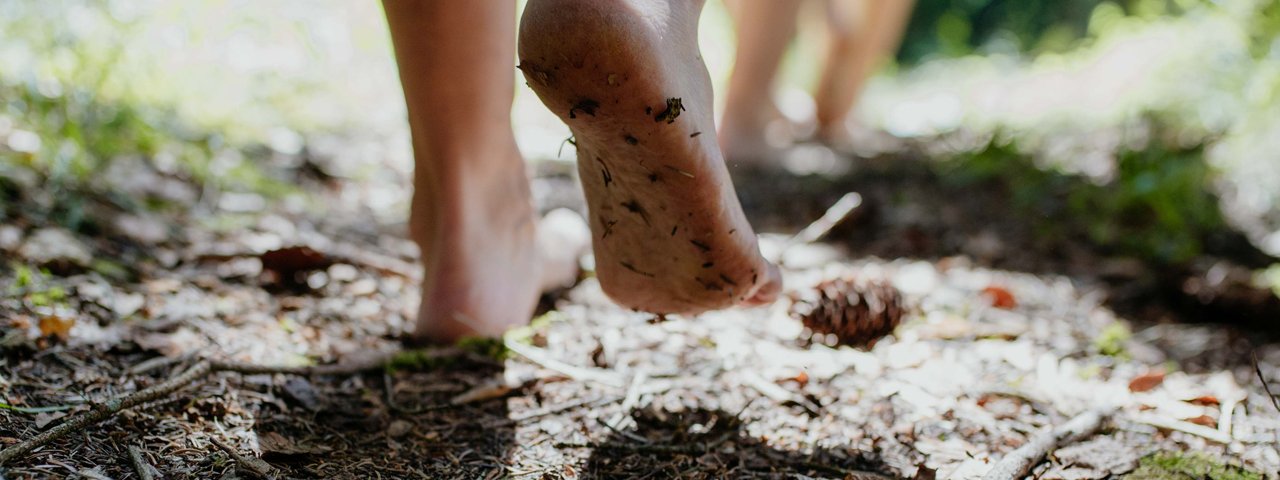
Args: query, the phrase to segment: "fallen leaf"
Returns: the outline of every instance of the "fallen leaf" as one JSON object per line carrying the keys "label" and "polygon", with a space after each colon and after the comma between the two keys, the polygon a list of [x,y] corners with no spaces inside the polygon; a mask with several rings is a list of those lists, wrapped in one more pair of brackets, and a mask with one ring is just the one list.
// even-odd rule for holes
{"label": "fallen leaf", "polygon": [[1196,424],[1208,427],[1215,428],[1217,427],[1217,421],[1213,418],[1207,415],[1201,415],[1196,417],[1192,418],[1185,419],[1185,421]]}
{"label": "fallen leaf", "polygon": [[40,318],[38,325],[40,331],[41,337],[56,337],[60,340],[66,342],[70,337],[70,332],[75,323],[75,318],[63,317],[55,315],[51,315]]}
{"label": "fallen leaf", "polygon": [[260,259],[264,270],[274,272],[278,277],[279,281],[284,282],[296,281],[295,277],[297,273],[327,268],[335,262],[326,255],[307,246],[293,246],[268,251],[261,254]]}
{"label": "fallen leaf", "polygon": [[982,295],[990,297],[992,306],[1003,309],[1012,309],[1017,307],[1017,302],[1015,296],[1006,288],[994,285],[990,285],[982,290]]}
{"label": "fallen leaf", "polygon": [[1129,390],[1136,393],[1149,391],[1161,385],[1165,376],[1164,370],[1155,370],[1137,376],[1132,379],[1129,384]]}
{"label": "fallen leaf", "polygon": [[18,255],[31,263],[43,266],[57,272],[67,272],[76,270],[87,266],[92,260],[91,250],[74,234],[66,230],[55,228],[46,228],[33,232],[18,250]]}
{"label": "fallen leaf", "polygon": [[1195,405],[1206,406],[1216,406],[1220,404],[1220,401],[1215,396],[1211,395],[1205,395],[1187,401]]}
{"label": "fallen leaf", "polygon": [[791,379],[799,384],[798,385],[802,388],[805,387],[809,381],[809,377],[807,373],[801,370],[796,376]]}
{"label": "fallen leaf", "polygon": [[68,414],[64,412],[43,412],[38,414],[37,414],[34,420],[35,426],[39,429],[43,429],[48,425],[53,422],[66,416]]}
{"label": "fallen leaf", "polygon": [[795,382],[799,388],[804,388],[809,381],[809,375],[804,371],[799,371],[796,375],[779,379],[777,382],[779,383],[790,382]]}

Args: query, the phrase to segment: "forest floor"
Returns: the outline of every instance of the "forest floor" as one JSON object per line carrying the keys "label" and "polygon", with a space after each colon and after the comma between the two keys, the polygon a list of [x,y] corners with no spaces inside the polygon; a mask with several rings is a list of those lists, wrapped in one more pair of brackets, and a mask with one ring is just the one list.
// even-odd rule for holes
{"label": "forest floor", "polygon": [[[1009,212],[1007,193],[991,185],[951,186],[928,168],[906,157],[855,161],[858,168],[836,179],[743,177],[738,186],[745,205],[763,232],[796,232],[848,191],[860,193],[864,204],[822,241],[785,249],[784,269],[789,292],[802,292],[824,279],[845,274],[893,282],[911,310],[895,333],[865,351],[810,340],[784,300],[769,308],[658,318],[611,305],[588,273],[576,287],[546,298],[546,312],[512,340],[513,351],[476,341],[417,363],[342,375],[212,373],[177,391],[84,427],[1,466],[0,478],[137,478],[154,470],[164,478],[980,478],[1006,454],[1086,411],[1106,412],[1101,428],[1066,442],[1031,470],[1036,479],[1276,477],[1280,469],[1280,411],[1263,382],[1280,383],[1280,341],[1246,325],[1194,323],[1221,310],[1190,308],[1157,286],[1161,273],[1135,259],[1108,257],[1073,239],[1043,239]],[[142,214],[102,208],[97,233],[69,232],[33,215],[0,225],[0,253],[11,262],[0,271],[0,448],[9,448],[121,396],[171,379],[206,357],[275,367],[340,363],[397,350],[418,303],[415,249],[398,230],[374,223],[366,207],[348,206],[341,179],[305,184],[330,210],[309,213],[248,197],[223,196],[216,216]],[[545,164],[534,182],[541,209],[582,206],[566,164]],[[154,193],[195,188],[138,164],[133,183]],[[1202,276],[1179,279],[1184,291],[1232,282],[1233,269],[1210,261]],[[765,249],[777,252],[787,237],[765,234]]]}

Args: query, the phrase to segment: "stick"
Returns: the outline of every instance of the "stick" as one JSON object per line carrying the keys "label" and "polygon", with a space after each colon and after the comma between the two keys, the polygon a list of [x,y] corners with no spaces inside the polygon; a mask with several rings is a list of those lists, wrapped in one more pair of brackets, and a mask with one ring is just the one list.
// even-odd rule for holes
{"label": "stick", "polygon": [[742,382],[769,398],[780,403],[792,402],[800,406],[805,409],[810,413],[816,415],[820,414],[822,407],[805,397],[793,392],[765,379],[753,371],[746,369],[739,371]]}
{"label": "stick", "polygon": [[606,426],[617,431],[622,428],[626,428],[626,424],[630,419],[630,415],[632,410],[638,402],[641,394],[641,389],[648,377],[647,369],[641,368],[634,375],[623,402],[620,410],[610,421],[606,423]]}
{"label": "stick", "polygon": [[201,361],[179,375],[167,381],[122,397],[115,398],[86,413],[78,415],[32,438],[0,451],[0,465],[7,463],[17,457],[68,434],[104,420],[126,409],[170,394],[211,373],[213,364],[208,361]]}
{"label": "stick", "polygon": [[152,472],[153,468],[144,458],[140,449],[134,445],[129,445],[127,448],[131,463],[140,480],[154,480],[154,476]]}
{"label": "stick", "polygon": [[849,192],[844,195],[825,211],[823,215],[788,240],[787,246],[803,243],[811,243],[821,238],[863,204],[861,195],[855,192]]}
{"label": "stick", "polygon": [[1184,421],[1168,419],[1163,417],[1147,414],[1141,414],[1133,416],[1133,421],[1163,429],[1177,431],[1201,437],[1218,443],[1225,444],[1231,443],[1232,439],[1231,435],[1224,433],[1217,429]]}
{"label": "stick", "polygon": [[507,349],[519,355],[540,366],[560,373],[578,381],[589,381],[617,388],[625,388],[625,383],[621,377],[613,372],[608,370],[575,366],[555,359],[548,355],[542,349],[507,339],[503,342]]}
{"label": "stick", "polygon": [[1024,445],[1007,454],[984,476],[984,480],[1015,480],[1025,477],[1031,468],[1038,463],[1051,451],[1063,445],[1093,434],[1111,414],[1111,410],[1091,410],[1080,414],[1060,426],[1047,429]]}
{"label": "stick", "polygon": [[1256,374],[1261,382],[1265,392],[1273,405],[1277,411],[1280,411],[1280,402],[1277,401],[1276,396],[1272,394],[1266,379],[1263,374],[1258,360],[1256,350],[1252,354],[1253,365],[1255,369]]}
{"label": "stick", "polygon": [[150,402],[178,391],[213,373],[220,372],[233,372],[241,374],[284,374],[305,376],[322,375],[351,375],[380,369],[404,355],[448,356],[460,352],[455,348],[447,347],[439,350],[397,352],[350,363],[309,366],[267,366],[210,360],[201,360],[181,374],[161,383],[130,394],[112,399],[94,409],[71,418],[64,422],[27,440],[0,451],[0,466],[5,464],[33,450],[69,434],[105,420],[127,409]]}
{"label": "stick", "polygon": [[846,219],[862,205],[862,196],[855,192],[848,192],[824,212],[822,216],[791,237],[786,240],[776,254],[776,258],[770,258],[771,261],[781,264],[786,257],[786,253],[794,247],[812,243],[820,239],[832,230],[837,225]]}

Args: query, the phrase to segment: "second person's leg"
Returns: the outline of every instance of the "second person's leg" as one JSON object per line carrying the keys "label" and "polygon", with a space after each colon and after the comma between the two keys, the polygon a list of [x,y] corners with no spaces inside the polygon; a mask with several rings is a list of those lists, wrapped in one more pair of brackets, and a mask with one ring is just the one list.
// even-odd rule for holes
{"label": "second person's leg", "polygon": [[913,0],[828,0],[828,22],[831,32],[826,62],[814,96],[819,137],[829,143],[844,143],[848,135],[845,123],[870,75],[897,49],[913,8]]}

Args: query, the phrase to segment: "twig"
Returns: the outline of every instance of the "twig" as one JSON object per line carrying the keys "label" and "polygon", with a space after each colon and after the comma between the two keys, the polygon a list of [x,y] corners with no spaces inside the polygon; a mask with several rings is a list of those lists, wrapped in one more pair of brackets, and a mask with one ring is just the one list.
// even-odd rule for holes
{"label": "twig", "polygon": [[619,411],[606,425],[611,429],[618,431],[626,426],[627,421],[630,420],[630,414],[632,410],[638,402],[641,395],[641,388],[648,379],[648,371],[642,368],[637,371],[633,377],[623,402]]}
{"label": "twig", "polygon": [[1256,351],[1252,351],[1252,359],[1256,374],[1261,382],[1265,392],[1276,410],[1280,412],[1280,402],[1277,401],[1276,396],[1272,393],[1260,367],[1260,364],[1258,360]]}
{"label": "twig", "polygon": [[[342,364],[307,366],[267,366],[211,360],[201,360],[181,374],[161,383],[136,392],[109,400],[89,411],[73,417],[58,425],[31,438],[0,451],[0,466],[5,464],[33,450],[69,434],[105,420],[123,411],[142,404],[154,401],[182,389],[215,372],[233,372],[241,374],[282,374],[306,376],[319,375],[350,375],[384,368],[402,355],[425,355],[420,350],[376,356],[365,360]],[[425,351],[426,356],[442,356],[457,354],[460,350],[453,348]]]}
{"label": "twig", "polygon": [[212,372],[213,362],[201,361],[183,373],[169,380],[148,388],[109,401],[90,411],[72,418],[32,438],[0,451],[0,465],[7,463],[17,457],[68,434],[104,420],[124,410],[140,404],[154,400],[174,392],[207,375]]}
{"label": "twig", "polygon": [[1049,452],[1069,443],[1093,434],[1111,414],[1112,410],[1091,410],[1078,415],[1060,426],[1051,428],[1032,439],[1027,443],[1004,456],[983,478],[987,480],[1013,480],[1025,477],[1031,468],[1041,461]]}
{"label": "twig", "polygon": [[534,363],[546,368],[560,373],[578,381],[589,381],[617,388],[625,388],[625,383],[620,376],[608,370],[575,366],[552,358],[541,349],[509,339],[505,339],[504,344],[507,349],[518,354]]}
{"label": "twig", "polygon": [[559,442],[555,444],[555,448],[586,448],[595,450],[614,451],[621,451],[650,454],[681,454],[690,455],[707,453],[723,442],[718,440],[711,442],[701,442],[690,444],[632,444],[624,443],[610,444],[567,442]]}
{"label": "twig", "polygon": [[129,445],[127,448],[131,463],[140,480],[154,480],[153,468],[144,458],[140,449],[134,445]]}
{"label": "twig", "polygon": [[1163,417],[1147,414],[1133,416],[1133,421],[1163,429],[1177,431],[1202,437],[1215,442],[1225,444],[1231,443],[1232,439],[1231,435],[1226,434],[1219,430],[1201,425],[1183,421],[1173,420]]}
{"label": "twig", "polygon": [[509,426],[525,422],[530,420],[560,413],[582,407],[597,407],[620,401],[622,397],[612,396],[603,398],[591,400],[579,400],[562,405],[539,410],[514,418],[503,419],[495,422],[490,422],[483,425],[486,428],[497,428]]}
{"label": "twig", "polygon": [[812,243],[820,239],[832,230],[837,225],[846,219],[862,205],[862,196],[855,192],[848,192],[827,209],[822,216],[791,237],[787,239],[777,253],[777,258],[770,259],[781,263],[789,250],[795,246]]}
{"label": "twig", "polygon": [[809,399],[803,396],[788,390],[776,384],[765,379],[753,371],[745,369],[740,372],[740,377],[744,384],[751,387],[767,397],[779,403],[793,403],[799,405],[811,414],[818,415],[821,413],[822,407]]}
{"label": "twig", "polygon": [[212,436],[208,438],[213,444],[233,459],[241,468],[262,478],[276,478],[275,468],[265,461],[259,458],[253,457],[247,457],[238,453],[235,449],[219,440],[218,438]]}

